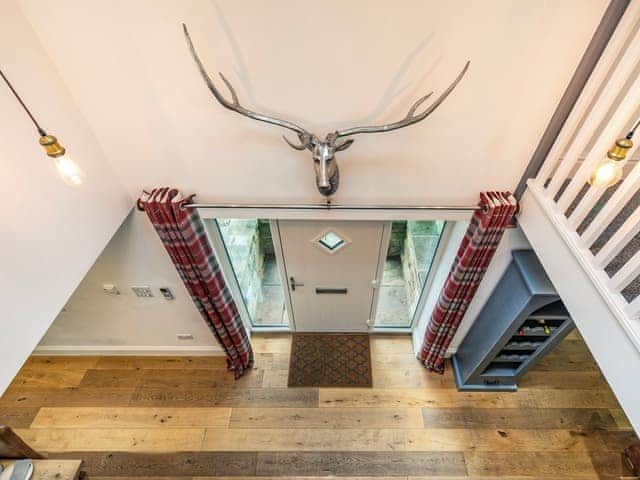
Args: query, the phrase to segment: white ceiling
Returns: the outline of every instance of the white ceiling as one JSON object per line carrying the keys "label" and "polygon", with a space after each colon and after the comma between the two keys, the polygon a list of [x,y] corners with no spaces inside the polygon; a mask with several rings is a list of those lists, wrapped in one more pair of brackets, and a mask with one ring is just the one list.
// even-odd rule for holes
{"label": "white ceiling", "polygon": [[[22,8],[123,183],[135,195],[144,187],[168,184],[198,193],[199,201],[259,202],[318,201],[309,153],[293,151],[282,142],[279,128],[256,123],[226,110],[215,102],[202,82],[185,45],[180,23],[186,22],[203,59],[211,72],[226,72],[245,106],[294,120],[318,134],[355,124],[398,120],[417,97],[434,88],[437,94],[453,79],[468,58],[472,63],[466,78],[440,109],[422,123],[398,132],[357,137],[354,147],[338,155],[343,179],[337,201],[399,204],[476,202],[479,190],[514,189],[606,6],[607,0],[575,0],[522,2],[518,0],[450,1],[327,0],[323,1],[108,0],[18,0]],[[55,129],[56,118],[44,121],[73,152],[73,137]]]}

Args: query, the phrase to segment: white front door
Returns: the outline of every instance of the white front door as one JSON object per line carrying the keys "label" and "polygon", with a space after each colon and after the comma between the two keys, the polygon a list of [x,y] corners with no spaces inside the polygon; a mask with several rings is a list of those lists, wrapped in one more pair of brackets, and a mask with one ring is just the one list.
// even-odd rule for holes
{"label": "white front door", "polygon": [[278,223],[288,286],[292,305],[295,330],[303,332],[364,332],[368,330],[368,322],[371,317],[375,292],[374,288],[380,255],[387,245],[382,245],[385,222],[379,221],[315,221],[279,220]]}

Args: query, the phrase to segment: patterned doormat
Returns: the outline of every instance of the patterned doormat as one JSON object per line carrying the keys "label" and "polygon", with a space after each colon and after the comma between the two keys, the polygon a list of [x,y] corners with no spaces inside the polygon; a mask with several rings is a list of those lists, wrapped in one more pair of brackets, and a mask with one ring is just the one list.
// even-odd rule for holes
{"label": "patterned doormat", "polygon": [[372,373],[369,334],[306,334],[293,333],[288,382],[288,387],[372,387]]}

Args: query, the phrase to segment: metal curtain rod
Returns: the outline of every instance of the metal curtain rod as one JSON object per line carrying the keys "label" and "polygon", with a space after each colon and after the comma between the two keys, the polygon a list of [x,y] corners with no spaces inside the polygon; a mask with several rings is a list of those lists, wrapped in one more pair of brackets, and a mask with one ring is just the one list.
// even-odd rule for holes
{"label": "metal curtain rod", "polygon": [[332,204],[328,203],[324,204],[310,204],[294,205],[272,204],[259,205],[251,204],[210,204],[192,203],[183,205],[186,208],[221,209],[264,209],[287,210],[392,210],[439,211],[475,211],[483,208],[480,206],[471,206],[467,205],[453,206],[387,206],[365,205],[352,205]]}
{"label": "metal curtain rod", "polygon": [[[266,204],[262,205],[250,204],[219,204],[187,203],[183,204],[182,208],[224,209],[263,209],[286,210],[387,210],[391,211],[398,210],[433,211],[470,211],[483,210],[484,207],[476,205],[472,206],[468,205],[445,206],[447,205],[431,206],[387,206],[365,205],[350,205],[332,204],[328,201],[323,204]],[[144,211],[140,200],[138,200],[137,205],[138,210]],[[143,190],[143,194],[150,195],[150,192]]]}

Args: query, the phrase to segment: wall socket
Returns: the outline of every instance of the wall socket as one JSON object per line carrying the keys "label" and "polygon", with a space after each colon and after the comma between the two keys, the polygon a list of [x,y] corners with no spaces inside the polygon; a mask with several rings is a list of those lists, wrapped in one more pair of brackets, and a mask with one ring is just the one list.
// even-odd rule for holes
{"label": "wall socket", "polygon": [[153,293],[150,286],[132,286],[131,288],[134,293],[137,297],[142,297],[147,298],[154,297]]}

